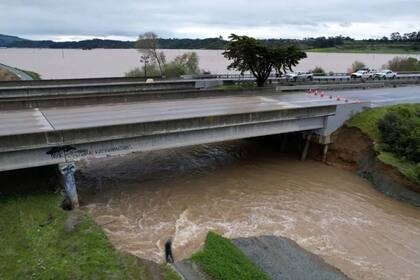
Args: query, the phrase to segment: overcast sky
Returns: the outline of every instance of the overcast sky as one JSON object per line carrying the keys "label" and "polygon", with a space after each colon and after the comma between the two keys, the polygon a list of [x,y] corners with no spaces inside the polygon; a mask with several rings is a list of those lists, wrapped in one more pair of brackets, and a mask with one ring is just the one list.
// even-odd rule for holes
{"label": "overcast sky", "polygon": [[134,39],[138,34],[148,31],[154,31],[162,37],[193,38],[215,37],[221,35],[226,38],[230,33],[234,33],[262,38],[295,38],[342,35],[358,38],[377,38],[388,35],[396,30],[402,33],[420,30],[420,0],[279,0],[130,0],[0,0],[0,34],[15,35],[32,39],[74,40],[96,37],[103,38]]}

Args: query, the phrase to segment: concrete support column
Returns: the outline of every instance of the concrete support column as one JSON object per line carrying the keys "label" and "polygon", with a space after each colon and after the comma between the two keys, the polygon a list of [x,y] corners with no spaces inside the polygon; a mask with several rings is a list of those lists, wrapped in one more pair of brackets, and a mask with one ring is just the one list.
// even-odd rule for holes
{"label": "concrete support column", "polygon": [[322,161],[325,162],[326,162],[328,149],[329,148],[329,144],[324,144],[323,146],[322,157]]}
{"label": "concrete support column", "polygon": [[282,138],[282,141],[280,150],[282,153],[285,152],[286,147],[287,143],[287,134],[284,134]]}
{"label": "concrete support column", "polygon": [[306,137],[306,139],[303,151],[302,150],[301,161],[305,161],[306,160],[309,149],[310,144],[312,136],[312,134],[308,134]]}
{"label": "concrete support column", "polygon": [[78,208],[79,206],[78,196],[77,192],[76,183],[75,179],[74,174],[76,170],[76,167],[74,163],[62,163],[64,164],[59,164],[59,170],[62,175],[62,181],[67,195],[70,201],[72,209],[73,208]]}

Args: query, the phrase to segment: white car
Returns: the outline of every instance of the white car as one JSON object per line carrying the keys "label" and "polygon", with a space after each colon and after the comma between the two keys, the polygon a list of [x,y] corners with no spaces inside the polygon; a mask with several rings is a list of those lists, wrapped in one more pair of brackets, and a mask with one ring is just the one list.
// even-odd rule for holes
{"label": "white car", "polygon": [[354,79],[358,78],[365,79],[374,78],[376,73],[376,71],[372,69],[361,69],[351,74],[351,78]]}
{"label": "white car", "polygon": [[397,75],[397,73],[390,70],[383,70],[375,74],[375,78],[382,79],[395,79]]}
{"label": "white car", "polygon": [[293,81],[300,80],[313,80],[313,73],[309,72],[301,71],[296,71],[294,72],[290,72],[285,75],[287,80],[295,80]]}

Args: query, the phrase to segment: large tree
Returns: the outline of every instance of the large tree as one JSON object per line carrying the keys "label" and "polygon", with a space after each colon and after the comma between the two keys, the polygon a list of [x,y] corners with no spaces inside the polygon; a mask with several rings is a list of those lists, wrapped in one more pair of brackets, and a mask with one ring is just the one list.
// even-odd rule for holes
{"label": "large tree", "polygon": [[267,46],[253,38],[246,36],[239,36],[235,34],[231,34],[229,43],[223,55],[233,62],[228,67],[228,69],[234,69],[238,70],[242,73],[249,71],[253,74],[259,87],[263,86],[273,70],[274,68],[278,73],[282,73],[285,71],[291,71],[292,67],[296,66],[299,60],[306,57],[306,54],[296,47],[292,46],[285,48]]}
{"label": "large tree", "polygon": [[153,63],[157,63],[159,70],[161,76],[163,73],[163,66],[166,62],[166,59],[164,53],[158,51],[159,43],[159,38],[155,33],[151,32],[147,32],[140,35],[139,35],[138,39],[135,43],[135,47],[141,52],[144,53],[151,58],[151,62]]}

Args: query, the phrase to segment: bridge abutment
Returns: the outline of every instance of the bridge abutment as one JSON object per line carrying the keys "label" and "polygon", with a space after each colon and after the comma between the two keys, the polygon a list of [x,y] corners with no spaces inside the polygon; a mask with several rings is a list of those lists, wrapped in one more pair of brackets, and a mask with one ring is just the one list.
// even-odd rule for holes
{"label": "bridge abutment", "polygon": [[77,208],[79,207],[79,203],[76,185],[76,182],[74,174],[76,170],[76,165],[73,163],[63,163],[58,165],[58,168],[61,175],[61,181],[64,187],[72,209]]}

